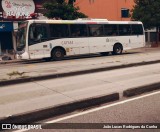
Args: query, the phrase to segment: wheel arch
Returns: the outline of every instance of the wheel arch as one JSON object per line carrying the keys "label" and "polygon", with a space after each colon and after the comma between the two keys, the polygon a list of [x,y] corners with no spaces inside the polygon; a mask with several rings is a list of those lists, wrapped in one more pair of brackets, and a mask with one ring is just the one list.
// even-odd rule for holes
{"label": "wheel arch", "polygon": [[65,55],[66,55],[66,51],[65,48],[64,48],[60,46],[57,46],[53,48],[52,49],[50,54],[52,54],[52,53],[55,49],[59,49],[63,50],[64,54]]}

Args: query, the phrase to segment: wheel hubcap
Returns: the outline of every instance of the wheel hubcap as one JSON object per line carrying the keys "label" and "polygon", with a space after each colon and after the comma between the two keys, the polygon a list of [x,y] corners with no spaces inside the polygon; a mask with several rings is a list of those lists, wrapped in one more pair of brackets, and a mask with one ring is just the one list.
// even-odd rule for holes
{"label": "wheel hubcap", "polygon": [[117,53],[121,53],[121,48],[117,48],[116,52],[117,50]]}
{"label": "wheel hubcap", "polygon": [[62,55],[60,51],[57,51],[55,55],[57,56],[55,57],[61,57]]}

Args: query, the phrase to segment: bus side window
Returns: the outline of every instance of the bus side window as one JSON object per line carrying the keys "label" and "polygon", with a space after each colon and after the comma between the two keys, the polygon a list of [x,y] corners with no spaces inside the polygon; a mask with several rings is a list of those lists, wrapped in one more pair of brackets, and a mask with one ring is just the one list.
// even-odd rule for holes
{"label": "bus side window", "polygon": [[97,36],[97,37],[105,35],[103,33],[103,25],[98,24],[100,25],[96,24],[98,25],[90,24],[92,25],[88,25],[89,29],[89,35],[92,36]]}
{"label": "bus side window", "polygon": [[131,26],[129,25],[124,24],[120,24],[119,27],[119,34],[120,36],[127,35],[131,35]]}
{"label": "bus side window", "polygon": [[30,39],[34,39],[33,28],[32,27],[30,28],[29,37]]}
{"label": "bus side window", "polygon": [[28,41],[29,45],[30,45],[34,44],[35,34],[35,26],[30,26],[29,33],[29,37]]}
{"label": "bus side window", "polygon": [[40,29],[39,34],[41,34],[41,37],[42,41],[46,40],[48,36],[47,35],[47,28],[45,26],[41,26]]}
{"label": "bus side window", "polygon": [[69,36],[69,29],[67,24],[49,24],[50,35],[50,39],[64,38]]}
{"label": "bus side window", "polygon": [[143,35],[143,29],[141,24],[133,24],[132,27],[132,35]]}
{"label": "bus side window", "polygon": [[35,44],[40,42],[44,42],[43,41],[47,40],[47,30],[45,26],[31,26],[29,32],[29,45]]}
{"label": "bus side window", "polygon": [[105,24],[104,27],[104,32],[105,36],[117,36],[118,34],[118,32],[117,25],[111,24]]}
{"label": "bus side window", "polygon": [[86,24],[72,24],[74,25],[70,25],[71,37],[86,37],[87,35],[87,28]]}

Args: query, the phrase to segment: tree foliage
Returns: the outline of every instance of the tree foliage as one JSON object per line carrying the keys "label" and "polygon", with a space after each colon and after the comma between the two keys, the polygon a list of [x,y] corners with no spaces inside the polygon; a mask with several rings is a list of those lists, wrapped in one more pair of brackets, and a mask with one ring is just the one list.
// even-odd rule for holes
{"label": "tree foliage", "polygon": [[134,9],[132,11],[132,20],[137,20],[142,21],[145,27],[146,28],[159,27],[160,25],[160,0],[134,0],[135,4]]}
{"label": "tree foliage", "polygon": [[73,5],[75,1],[76,3],[76,0],[75,0],[68,0],[68,4]]}
{"label": "tree foliage", "polygon": [[64,0],[51,0],[53,1],[44,3],[43,7],[46,9],[46,13],[45,11],[44,16],[49,17],[47,18],[52,18],[66,20],[73,20],[79,18],[83,18],[87,17],[86,15],[80,12],[79,13],[79,9],[78,7],[74,7],[74,4],[72,4],[76,1],[74,0],[69,0],[68,3]]}

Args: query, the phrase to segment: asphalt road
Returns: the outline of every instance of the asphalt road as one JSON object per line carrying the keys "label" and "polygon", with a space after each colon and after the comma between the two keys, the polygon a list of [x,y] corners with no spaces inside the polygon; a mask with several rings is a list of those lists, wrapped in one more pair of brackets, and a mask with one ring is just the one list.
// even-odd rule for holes
{"label": "asphalt road", "polygon": [[[70,115],[69,119],[65,119],[61,121],[55,123],[57,123],[102,123],[102,127],[107,126],[107,123],[122,123],[122,125],[126,123],[143,123],[160,123],[160,101],[159,103],[160,97],[160,91],[159,93],[145,97],[139,98],[132,100],[127,100],[119,102],[114,105],[115,104],[110,105],[110,107],[106,107],[104,106],[97,109],[92,109],[94,110],[87,111],[79,115],[74,115],[76,117],[71,117],[72,115]],[[122,131],[122,129],[106,129],[106,131],[118,131]],[[85,129],[81,130],[72,129],[66,131],[67,130],[65,129],[65,131],[71,132],[71,131],[75,132],[75,130],[78,131],[85,131],[83,130]],[[158,130],[154,129],[144,129],[151,132],[155,131],[159,131]],[[142,129],[136,129],[136,131],[142,131]],[[82,128],[83,128],[83,124],[82,125],[80,124],[79,127]],[[150,125],[151,128],[157,128],[155,127],[151,127],[154,125]],[[128,129],[128,131],[133,131],[132,129]],[[114,125],[114,127],[118,126],[120,125]],[[92,124],[89,124],[91,127],[92,128]],[[88,129],[89,130],[84,130],[87,131],[92,131]],[[100,132],[102,130],[96,130]],[[71,125],[74,129],[74,124],[73,126]],[[50,127],[52,128],[52,124]],[[60,130],[60,131],[64,131],[64,130]],[[59,126],[61,125],[59,124],[58,124]]]}
{"label": "asphalt road", "polygon": [[142,95],[139,99],[138,97],[136,98],[129,99],[119,102],[115,103],[115,105],[113,105],[113,104],[106,108],[103,106],[98,109],[94,109],[89,111],[85,113],[85,112],[80,115],[76,115],[75,113],[75,117],[73,117],[69,116],[72,118],[67,119],[57,122],[58,123],[160,123],[160,91],[159,91],[155,94],[154,94],[147,96]]}
{"label": "asphalt road", "polygon": [[[141,132],[158,132],[160,129],[156,129],[157,125],[155,123],[160,123],[160,101],[159,103],[160,97],[160,91],[155,91],[157,92],[147,94],[132,98],[121,101],[111,104],[103,106],[89,110],[76,114],[70,115],[56,119],[51,119],[44,123],[49,123],[49,126],[47,126],[48,129],[39,130],[35,130],[41,132],[43,131],[48,132],[52,131],[53,132],[90,132],[94,131],[99,132],[103,131],[112,132],[124,132],[122,131],[128,132],[132,131]],[[132,129],[133,127],[130,127],[130,129],[114,129],[114,128],[125,125],[125,123],[130,123],[126,125],[126,126],[130,124],[131,125],[135,126],[134,127],[135,128],[141,127],[142,124],[145,128],[150,128],[148,129],[138,129],[134,130]],[[103,123],[98,128],[100,129],[92,129],[92,128],[96,127],[97,123]],[[119,125],[117,124],[113,124],[108,125],[108,123],[123,123]],[[106,129],[102,128],[105,126],[108,127],[113,127],[110,129]],[[64,123],[69,123],[70,127],[67,127],[67,124],[62,124]],[[89,127],[88,129],[82,129],[82,128],[90,126]],[[15,131],[18,132],[22,132],[25,130],[18,130],[20,131]],[[83,123],[77,125],[73,123]],[[133,123],[143,123],[141,124],[131,124]],[[82,124],[84,123],[92,123],[90,124]],[[55,127],[59,128],[60,129],[55,129]],[[152,122],[154,124],[148,124]],[[58,123],[59,124],[54,124],[54,123]],[[65,128],[66,129],[61,129],[61,128]],[[42,126],[42,128],[46,128],[44,127]],[[30,130],[30,132],[32,131],[34,130]],[[68,129],[71,128],[73,129]]]}

